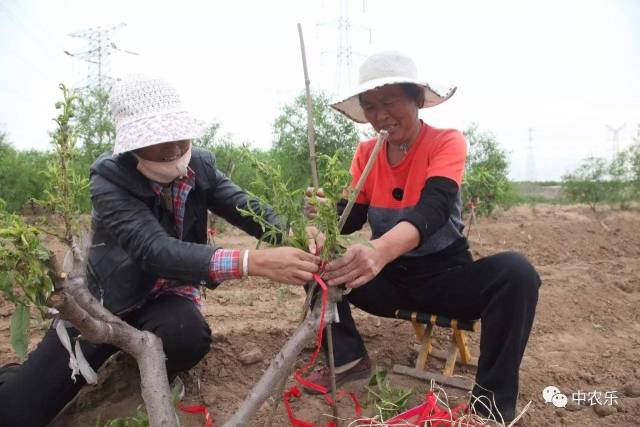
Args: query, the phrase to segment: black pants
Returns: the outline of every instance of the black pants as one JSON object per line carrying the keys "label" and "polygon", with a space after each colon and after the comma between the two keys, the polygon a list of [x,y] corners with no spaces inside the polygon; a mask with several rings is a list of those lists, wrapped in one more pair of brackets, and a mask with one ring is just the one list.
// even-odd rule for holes
{"label": "black pants", "polygon": [[[540,281],[538,274],[525,257],[513,252],[498,254],[451,268],[434,276],[427,274],[412,275],[401,265],[392,263],[370,282],[350,292],[338,306],[340,323],[333,325],[334,354],[336,367],[366,355],[366,349],[350,312],[350,303],[371,314],[392,318],[396,309],[406,309],[468,320],[481,318],[480,351],[474,396],[487,396],[492,403],[494,398],[499,411],[506,421],[514,418],[518,391],[519,368],[532,325],[537,304]],[[476,405],[476,411],[487,414],[485,410]]]}
{"label": "black pants", "polygon": [[[78,374],[75,384],[70,377],[71,371],[68,366],[69,357],[53,329],[49,329],[40,343],[20,368],[0,385],[0,427],[27,427],[46,426],[76,395],[85,383],[84,379]],[[124,316],[123,319],[136,328],[152,332],[161,338],[167,359],[166,366],[170,377],[178,372],[188,370],[197,364],[209,351],[211,340],[211,332],[200,312],[193,302],[178,296],[164,296],[149,302],[139,309]],[[98,369],[118,349],[108,345],[94,345],[81,340],[81,346],[86,359],[94,369]],[[69,328],[69,335],[74,339],[78,332]]]}

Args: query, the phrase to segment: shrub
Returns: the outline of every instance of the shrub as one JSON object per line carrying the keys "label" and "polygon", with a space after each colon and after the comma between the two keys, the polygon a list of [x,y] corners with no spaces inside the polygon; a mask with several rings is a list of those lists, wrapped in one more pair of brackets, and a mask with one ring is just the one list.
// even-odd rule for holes
{"label": "shrub", "polygon": [[465,174],[462,186],[462,201],[465,209],[474,206],[478,215],[490,215],[497,206],[510,200],[512,191],[508,179],[508,160],[505,151],[500,148],[495,138],[491,133],[479,132],[477,125],[473,125],[463,132],[469,144],[467,160],[465,168]]}
{"label": "shrub", "polygon": [[586,159],[573,171],[564,175],[562,179],[562,186],[566,196],[569,201],[588,204],[594,212],[599,204],[606,203],[624,208],[628,206],[629,202],[640,195],[638,183],[640,182],[640,150],[637,144],[617,154],[609,161],[601,157],[590,157]]}
{"label": "shrub", "polygon": [[221,124],[213,121],[208,127],[204,135],[200,138],[193,141],[194,145],[206,149],[215,155],[216,163],[217,168],[242,188],[256,191],[257,189],[250,187],[256,174],[252,164],[243,153],[247,150],[252,152],[257,159],[264,161],[269,158],[270,153],[254,149],[250,149],[246,144],[239,144],[234,141],[232,135],[228,134],[221,134]]}
{"label": "shrub", "polygon": [[46,178],[41,172],[46,169],[46,164],[51,156],[51,154],[34,150],[23,151],[15,150],[8,141],[5,134],[0,133],[0,198],[5,199],[5,209],[10,212],[20,212],[31,200],[41,198],[45,184]]}
{"label": "shrub", "polygon": [[568,200],[574,202],[587,203],[595,212],[597,204],[603,202],[606,198],[606,189],[603,183],[606,173],[606,161],[604,158],[590,157],[583,161],[581,165],[574,171],[563,176],[562,181],[563,189]]}

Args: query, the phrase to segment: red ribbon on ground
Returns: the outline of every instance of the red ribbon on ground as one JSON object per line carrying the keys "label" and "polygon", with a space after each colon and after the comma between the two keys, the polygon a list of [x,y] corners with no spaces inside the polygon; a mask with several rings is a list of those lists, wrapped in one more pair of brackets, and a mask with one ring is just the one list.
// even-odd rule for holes
{"label": "red ribbon on ground", "polygon": [[425,398],[425,402],[394,417],[385,421],[385,424],[392,425],[396,424],[400,425],[404,425],[408,422],[414,425],[422,425],[430,421],[430,427],[452,427],[451,423],[455,421],[463,415],[466,409],[467,405],[463,403],[458,405],[450,411],[439,407],[437,403],[437,399],[433,391],[429,391]]}
{"label": "red ribbon on ground", "polygon": [[177,406],[182,412],[194,414],[201,413],[203,414],[205,423],[205,427],[213,427],[213,420],[206,406],[202,405],[183,405],[182,403],[178,403]]}
{"label": "red ribbon on ground", "polygon": [[299,427],[316,427],[315,425],[299,419],[294,416],[293,411],[290,405],[290,398],[293,397],[299,398],[301,396],[301,392],[299,388],[294,385],[289,390],[284,393],[284,404],[287,411],[288,416],[292,426]]}

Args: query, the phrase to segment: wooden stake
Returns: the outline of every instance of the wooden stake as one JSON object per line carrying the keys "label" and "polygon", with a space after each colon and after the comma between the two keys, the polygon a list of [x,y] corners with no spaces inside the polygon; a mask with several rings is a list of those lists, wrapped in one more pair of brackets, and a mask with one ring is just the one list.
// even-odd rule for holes
{"label": "wooden stake", "polygon": [[[294,362],[304,345],[312,335],[313,327],[318,324],[320,314],[312,315],[320,308],[320,304],[316,304],[311,315],[302,322],[294,334],[287,342],[280,352],[274,358],[269,368],[251,391],[236,413],[225,423],[224,427],[245,426],[265,400],[277,390],[277,379],[290,372]],[[388,133],[382,129],[379,135],[373,151],[350,198],[340,219],[339,229],[342,230],[358,195],[362,188],[375,162],[382,145],[388,137]],[[315,135],[313,127],[311,100],[301,25],[298,24],[306,86],[310,159],[312,172],[312,179],[315,189],[319,186],[315,161]],[[331,323],[333,322],[337,308],[337,288],[333,288],[329,295],[329,307],[325,316],[327,324],[326,332],[327,336],[329,355],[330,370],[332,378],[332,396],[334,400],[334,413],[335,421],[339,422],[336,411],[337,401],[335,394],[335,370],[333,358],[332,337]]]}
{"label": "wooden stake", "polygon": [[[235,427],[247,425],[262,403],[277,390],[278,381],[290,373],[295,360],[316,329],[319,322],[319,312],[321,304],[316,304],[311,315],[302,322],[293,335],[273,360],[269,368],[263,375],[259,382],[255,385],[232,418],[224,424],[224,427]],[[374,164],[378,153],[383,143],[388,136],[387,131],[381,131],[371,156],[368,161],[341,218],[341,229],[354,204],[355,200]],[[326,323],[330,323],[334,320],[336,304],[330,304],[325,315]],[[330,293],[329,301],[335,303],[336,299]],[[330,289],[337,290],[335,287]]]}
{"label": "wooden stake", "polygon": [[[315,192],[319,187],[319,181],[317,169],[315,146],[315,134],[312,99],[310,91],[310,80],[308,74],[303,36],[301,24],[299,22],[297,25],[300,42],[302,60],[305,82],[305,87],[307,114],[307,126],[310,166],[311,166],[312,183]],[[331,393],[334,403],[332,407],[332,413],[336,421],[338,420],[337,398],[336,393],[335,364],[333,350],[333,342],[331,322],[327,322],[325,330],[327,341],[331,386]],[[334,300],[332,303],[336,312],[338,308]]]}
{"label": "wooden stake", "polygon": [[354,191],[347,204],[340,219],[338,227],[341,231],[346,221],[365,182],[376,160],[378,154],[383,144],[388,137],[388,132],[384,130],[381,130],[378,136],[376,144],[355,187]]}
{"label": "wooden stake", "polygon": [[310,163],[312,178],[312,183],[316,191],[319,187],[319,181],[316,163],[315,138],[315,132],[313,114],[312,98],[310,91],[310,80],[308,76],[305,48],[301,24],[299,22],[297,25],[300,43],[305,83],[306,102],[307,114],[307,124],[308,142],[310,157]]}

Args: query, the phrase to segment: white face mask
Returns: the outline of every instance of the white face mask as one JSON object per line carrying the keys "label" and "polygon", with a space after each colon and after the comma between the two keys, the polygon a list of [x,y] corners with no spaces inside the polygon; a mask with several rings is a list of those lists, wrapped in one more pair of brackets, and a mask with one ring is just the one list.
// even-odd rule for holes
{"label": "white face mask", "polygon": [[188,166],[191,158],[191,145],[188,150],[179,158],[171,161],[163,162],[158,162],[146,160],[142,158],[135,153],[133,153],[138,161],[137,169],[147,178],[158,183],[167,184],[182,176],[187,175]]}

